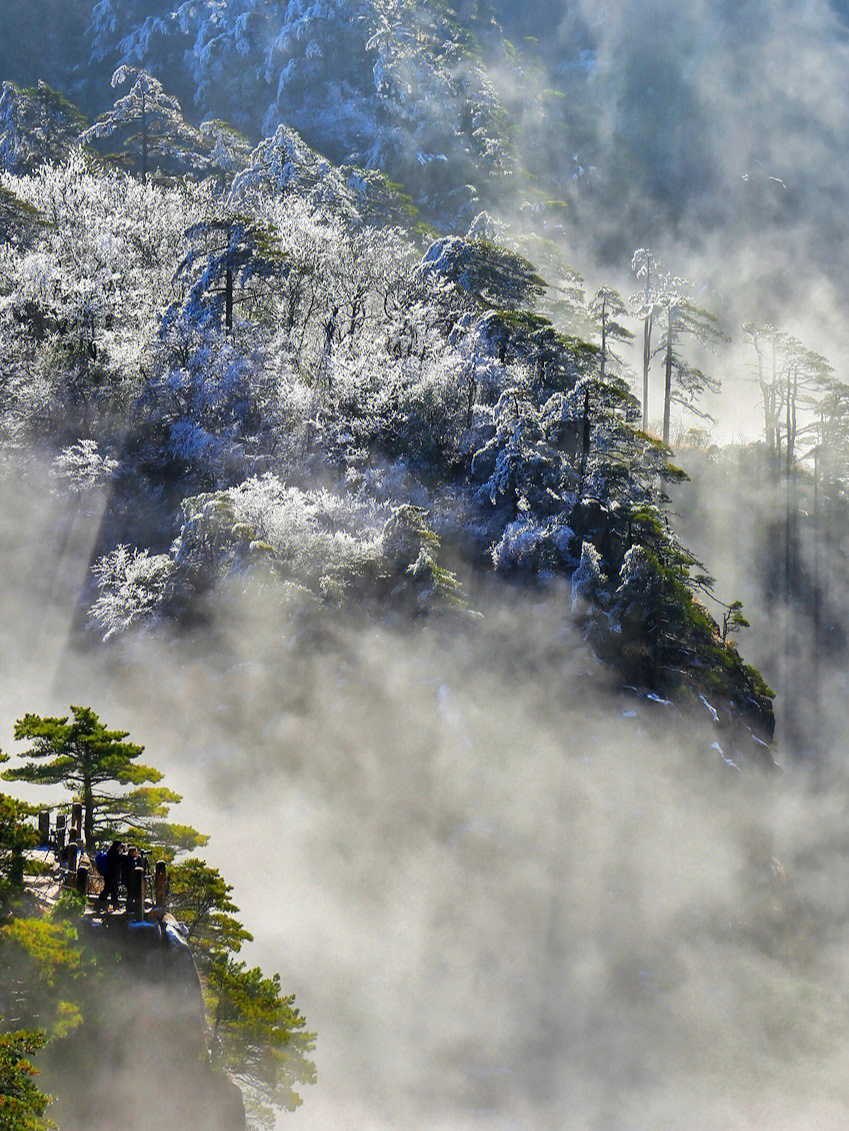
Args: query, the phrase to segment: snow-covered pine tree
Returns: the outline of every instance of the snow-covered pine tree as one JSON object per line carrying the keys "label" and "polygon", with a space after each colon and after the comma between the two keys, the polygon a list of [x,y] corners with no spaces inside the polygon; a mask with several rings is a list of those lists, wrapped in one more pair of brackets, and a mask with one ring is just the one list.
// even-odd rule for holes
{"label": "snow-covered pine tree", "polygon": [[153,161],[164,164],[166,172],[205,171],[209,166],[210,143],[204,135],[184,120],[179,101],[173,96],[166,93],[160,81],[143,69],[122,65],[112,75],[112,88],[130,82],[130,90],[116,100],[111,109],[80,135],[80,140],[86,144],[118,135],[123,145],[116,156],[121,163],[135,166],[142,180],[146,182]]}

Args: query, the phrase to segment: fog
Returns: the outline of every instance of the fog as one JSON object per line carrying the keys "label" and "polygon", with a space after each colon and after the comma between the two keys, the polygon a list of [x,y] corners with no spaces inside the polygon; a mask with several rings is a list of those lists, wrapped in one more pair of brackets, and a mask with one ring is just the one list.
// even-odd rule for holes
{"label": "fog", "polygon": [[[787,691],[809,697],[807,645],[796,667],[780,669],[797,622],[791,609],[767,606],[750,571],[751,483],[722,496],[694,489],[681,529],[716,575],[723,600],[743,596],[753,626],[739,644],[777,689],[779,775],[743,774],[719,758],[709,718],[618,693],[571,621],[568,586],[525,594],[507,586],[472,591],[473,614],[450,623],[338,619],[304,635],[301,612],[268,589],[232,583],[210,598],[207,619],[179,633],[164,627],[104,646],[86,626],[81,612],[107,498],[79,510],[36,473],[0,489],[0,643],[4,660],[0,745],[9,750],[13,721],[27,711],[56,714],[82,702],[147,746],[147,758],[184,797],[179,818],[211,834],[206,858],[225,873],[254,940],[245,957],[279,973],[317,1034],[318,1085],[277,1125],[313,1131],[349,1129],[642,1131],[657,1128],[826,1131],[847,1126],[845,1067],[849,925],[845,673],[832,670],[820,686],[817,772],[805,763],[805,740],[783,727]],[[747,317],[784,325],[841,367],[849,349],[845,325],[849,72],[844,14],[824,0],[780,0],[771,4],[576,2],[542,9],[550,25],[520,29],[545,40],[531,87],[564,86],[571,107],[547,135],[548,154],[519,148],[520,166],[562,188],[571,213],[555,238],[592,287],[610,281],[628,295],[630,251],[647,245],[735,330]],[[759,433],[744,348],[734,345],[713,363],[726,391],[710,404],[721,439]],[[533,179],[505,184],[503,219],[512,221]],[[490,76],[504,96],[518,97],[514,73]],[[580,50],[592,53],[583,71],[573,69]]]}
{"label": "fog", "polygon": [[[571,0],[556,7],[546,6],[536,22],[529,5],[516,9],[514,30],[538,36],[540,71],[530,69],[515,91],[515,77],[496,75],[496,85],[522,109],[519,167],[533,175],[519,182],[518,198],[536,199],[541,184],[561,190],[570,210],[558,237],[562,251],[593,287],[610,282],[627,295],[639,288],[627,269],[633,249],[648,246],[669,270],[693,283],[695,300],[720,316],[725,331],[736,340],[746,320],[781,326],[830,359],[841,377],[849,354],[844,298],[847,287],[847,188],[842,172],[847,157],[848,89],[846,5],[820,0],[780,0],[769,5],[707,1],[684,5],[658,0],[642,3]],[[755,438],[761,425],[752,410],[750,359],[745,348],[733,345],[704,360],[706,369],[723,380],[723,394],[704,403],[716,420],[718,439]],[[559,113],[529,97],[525,85],[535,92],[552,86],[566,94]],[[650,419],[660,417],[662,376],[656,359]],[[506,8],[502,18],[511,31],[511,16]],[[637,350],[627,360],[638,370]]]}
{"label": "fog", "polygon": [[701,252],[712,272],[703,282],[748,299],[769,319],[785,313],[790,302],[811,297],[796,290],[811,285],[817,274],[833,283],[845,282],[845,216],[838,202],[846,198],[838,156],[846,147],[847,30],[827,0],[783,0],[770,6],[705,2],[684,6],[660,0],[644,5],[581,0],[564,8],[559,40],[564,59],[577,35],[592,46],[593,60],[586,83],[597,117],[589,146],[598,159],[596,176],[601,182],[619,170],[615,200],[603,198],[603,209],[591,212],[587,244],[597,247],[610,232],[635,247],[655,244],[669,261]]}
{"label": "fog", "polygon": [[312,643],[291,636],[298,619],[269,590],[222,589],[208,624],[177,636],[164,629],[105,647],[66,613],[85,584],[99,518],[96,507],[70,521],[67,504],[35,483],[3,493],[1,547],[4,739],[23,711],[60,712],[71,702],[91,704],[111,726],[126,727],[184,798],[179,817],[212,834],[206,857],[224,872],[255,940],[246,957],[280,974],[318,1036],[319,1083],[280,1127],[461,1128],[839,1127],[846,1121],[844,980],[849,952],[849,835],[845,831],[846,781],[835,773],[815,784],[790,764],[783,775],[741,774],[718,758],[709,721],[616,692],[570,621],[568,592],[475,594],[484,615],[453,623],[342,624]]}

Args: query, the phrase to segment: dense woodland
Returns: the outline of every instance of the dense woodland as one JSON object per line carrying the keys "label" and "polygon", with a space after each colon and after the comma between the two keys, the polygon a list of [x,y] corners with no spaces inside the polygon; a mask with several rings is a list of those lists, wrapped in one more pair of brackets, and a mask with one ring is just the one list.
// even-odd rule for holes
{"label": "dense woodland", "polygon": [[[264,568],[314,601],[316,617],[342,603],[365,611],[389,600],[416,612],[463,607],[463,568],[486,569],[536,583],[567,575],[600,654],[622,667],[623,680],[662,694],[715,690],[770,738],[769,692],[693,595],[711,582],[664,518],[665,485],[684,476],[670,461],[669,422],[673,400],[695,408],[707,378],[681,356],[684,337],[717,335],[713,319],[687,299],[682,281],[663,274],[648,251],[634,256],[649,359],[651,324],[662,341],[666,381],[663,442],[650,435],[612,346],[629,337],[622,298],[604,286],[585,305],[575,272],[561,267],[569,285],[551,287],[524,253],[533,237],[495,242],[495,223],[482,212],[466,236],[426,236],[406,199],[378,176],[329,164],[283,125],[233,173],[244,150],[227,126],[188,126],[177,104],[149,74],[121,68],[113,81],[131,87],[105,116],[81,134],[84,143],[123,143],[117,160],[134,166],[127,174],[77,148],[62,162],[7,176],[5,450],[9,461],[52,435],[54,477],[83,503],[87,492],[109,489],[89,618],[106,638],[159,617],[187,618],[214,580],[238,569]],[[22,118],[31,100],[49,114],[55,94],[38,88],[17,94]],[[557,326],[579,324],[585,338]]]}
{"label": "dense woodland", "polygon": [[[561,594],[562,620],[576,627],[619,690],[715,727],[695,755],[745,774],[799,761],[830,765],[837,724],[828,704],[847,668],[849,386],[819,349],[755,309],[737,326],[712,311],[709,289],[692,285],[637,240],[640,193],[669,224],[681,217],[675,183],[694,185],[706,201],[711,174],[679,161],[661,186],[652,171],[667,152],[660,129],[647,141],[643,118],[622,117],[620,132],[647,142],[639,157],[622,145],[606,164],[595,126],[606,97],[590,32],[577,21],[558,69],[568,93],[545,86],[553,63],[515,5],[376,4],[316,5],[78,3],[57,5],[46,40],[15,4],[0,15],[0,40],[22,44],[15,58],[0,55],[0,475],[37,501],[46,479],[70,515],[100,515],[88,582],[77,598],[79,648],[108,649],[139,634],[188,633],[211,620],[221,584],[254,581],[291,627],[280,649],[321,649],[333,623],[479,626],[481,585]],[[213,1016],[226,997],[231,1035],[216,1048],[263,1118],[300,1102],[293,1084],[312,1082],[311,1034],[283,1048],[305,1023],[276,980],[234,958],[247,935],[222,875],[190,854],[204,838],[164,820],[177,795],[161,788],[124,732],[105,732],[93,710],[72,707],[73,721],[24,716],[14,736],[35,741],[39,757],[68,753],[73,728],[122,744],[122,764],[88,816],[87,840],[131,829],[176,861],[175,898],[191,933]],[[0,1073],[21,1111],[1,1126],[44,1128],[45,1104],[26,1061],[47,1039],[60,1045],[85,1015],[85,956],[75,943],[72,908],[48,922],[29,916],[20,873],[33,810],[3,797],[0,854],[4,875],[0,961],[17,988],[37,970],[50,993],[1,1004]],[[715,444],[710,430],[720,388],[739,382],[760,397],[759,420],[738,443]],[[588,266],[572,261],[569,233],[598,210],[609,215],[626,175],[634,198],[597,238],[605,253]],[[49,774],[14,763],[6,777],[83,788],[66,762]],[[610,278],[631,277],[631,294],[600,276],[598,263],[618,258]],[[552,132],[568,133],[571,144],[541,166]],[[260,1067],[238,1060],[249,1029]],[[717,549],[729,529],[736,530],[733,564]]]}

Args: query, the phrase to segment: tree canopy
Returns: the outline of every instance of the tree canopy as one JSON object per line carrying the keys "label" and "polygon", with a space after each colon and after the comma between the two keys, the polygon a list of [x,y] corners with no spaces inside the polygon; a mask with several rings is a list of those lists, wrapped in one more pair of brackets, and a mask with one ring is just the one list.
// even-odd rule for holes
{"label": "tree canopy", "polygon": [[[316,1043],[291,995],[283,995],[279,975],[268,977],[257,967],[250,968],[233,957],[252,936],[239,921],[231,887],[217,870],[196,857],[172,863],[169,876],[169,906],[185,927],[187,940],[198,966],[211,1027],[213,1066],[227,1071],[244,1088],[254,1125],[272,1126],[275,1108],[292,1109],[302,1103],[297,1088],[315,1082],[315,1067],[309,1056]],[[37,1020],[42,1032],[17,1031],[0,1043],[0,1080],[7,1080],[14,1102],[0,1100],[0,1128],[40,1131],[47,1101],[33,1083],[33,1069],[23,1055],[41,1048],[47,1036],[62,1039],[83,1023],[102,995],[97,978],[108,975],[77,942],[78,906],[36,918],[7,913],[23,892],[23,856],[36,840],[31,807],[0,794],[0,899],[7,914],[0,928],[0,1020],[14,1014],[19,1024]],[[64,786],[83,802],[88,846],[103,834],[131,840],[166,855],[192,848],[208,839],[193,831],[160,820],[177,795],[145,784],[162,780],[159,772],[138,762],[144,747],[128,741],[128,731],[108,730],[91,708],[71,707],[70,717],[26,715],[15,724],[15,738],[33,743],[20,757],[24,763],[4,774],[15,781]],[[18,1121],[2,1122],[13,1110]]]}
{"label": "tree canopy", "polygon": [[[37,842],[36,834],[30,819],[35,812],[34,808],[25,803],[0,793],[0,909],[4,907],[9,897],[19,890],[23,877],[23,854]],[[0,755],[0,761],[4,760]]]}
{"label": "tree canopy", "polygon": [[316,1083],[315,1067],[308,1054],[315,1048],[315,1035],[306,1031],[306,1021],[294,1005],[294,995],[282,995],[279,975],[267,978],[258,967],[250,968],[223,953],[215,956],[204,975],[208,991],[208,1015],[213,1044],[212,1064],[226,1068],[242,1087],[253,1118],[264,1127],[273,1127],[273,1106],[293,1111],[302,1101],[296,1087]]}
{"label": "tree canopy", "polygon": [[59,162],[65,160],[88,124],[85,115],[60,92],[51,88],[46,82],[39,80],[33,88],[22,88],[10,82],[0,84],[0,166],[11,172],[29,172],[46,162]]}
{"label": "tree canopy", "polygon": [[30,1058],[42,1049],[47,1038],[39,1032],[18,1031],[9,1033],[0,1033],[0,1131],[47,1131],[56,1126],[48,1119],[44,1118],[50,1099],[39,1090],[35,1081],[36,1071]]}
{"label": "tree canopy", "polygon": [[252,936],[234,916],[240,910],[231,897],[233,889],[224,879],[218,870],[195,858],[174,862],[169,871],[169,906],[186,928],[186,936],[200,967],[204,969],[223,952],[238,952],[243,942],[252,940]]}
{"label": "tree canopy", "polygon": [[142,179],[146,181],[154,161],[164,164],[166,172],[184,171],[206,165],[206,156],[212,147],[204,135],[184,120],[179,102],[175,97],[166,93],[160,81],[143,69],[123,65],[114,72],[112,79],[113,88],[130,82],[130,90],[115,102],[111,109],[80,135],[80,140],[85,143],[106,139],[118,134],[124,141],[119,157],[137,168]]}
{"label": "tree canopy", "polygon": [[87,847],[126,828],[149,841],[165,848],[192,847],[207,840],[188,826],[173,825],[166,820],[170,806],[181,799],[173,791],[155,785],[163,778],[159,771],[138,761],[145,748],[127,740],[130,732],[108,729],[91,708],[71,706],[71,716],[53,717],[28,714],[15,723],[14,736],[19,741],[33,739],[32,745],[19,756],[25,763],[3,773],[4,779],[43,785],[60,785],[71,791],[83,806],[83,833]]}

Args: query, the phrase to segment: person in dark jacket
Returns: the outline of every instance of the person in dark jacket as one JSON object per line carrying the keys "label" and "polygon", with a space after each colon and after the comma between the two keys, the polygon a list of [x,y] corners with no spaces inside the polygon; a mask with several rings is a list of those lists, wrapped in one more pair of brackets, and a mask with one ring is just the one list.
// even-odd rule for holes
{"label": "person in dark jacket", "polygon": [[98,899],[97,908],[104,908],[108,901],[113,908],[117,908],[119,900],[118,887],[121,876],[122,852],[123,847],[120,841],[115,840],[111,845],[106,855],[104,878],[104,887]]}

